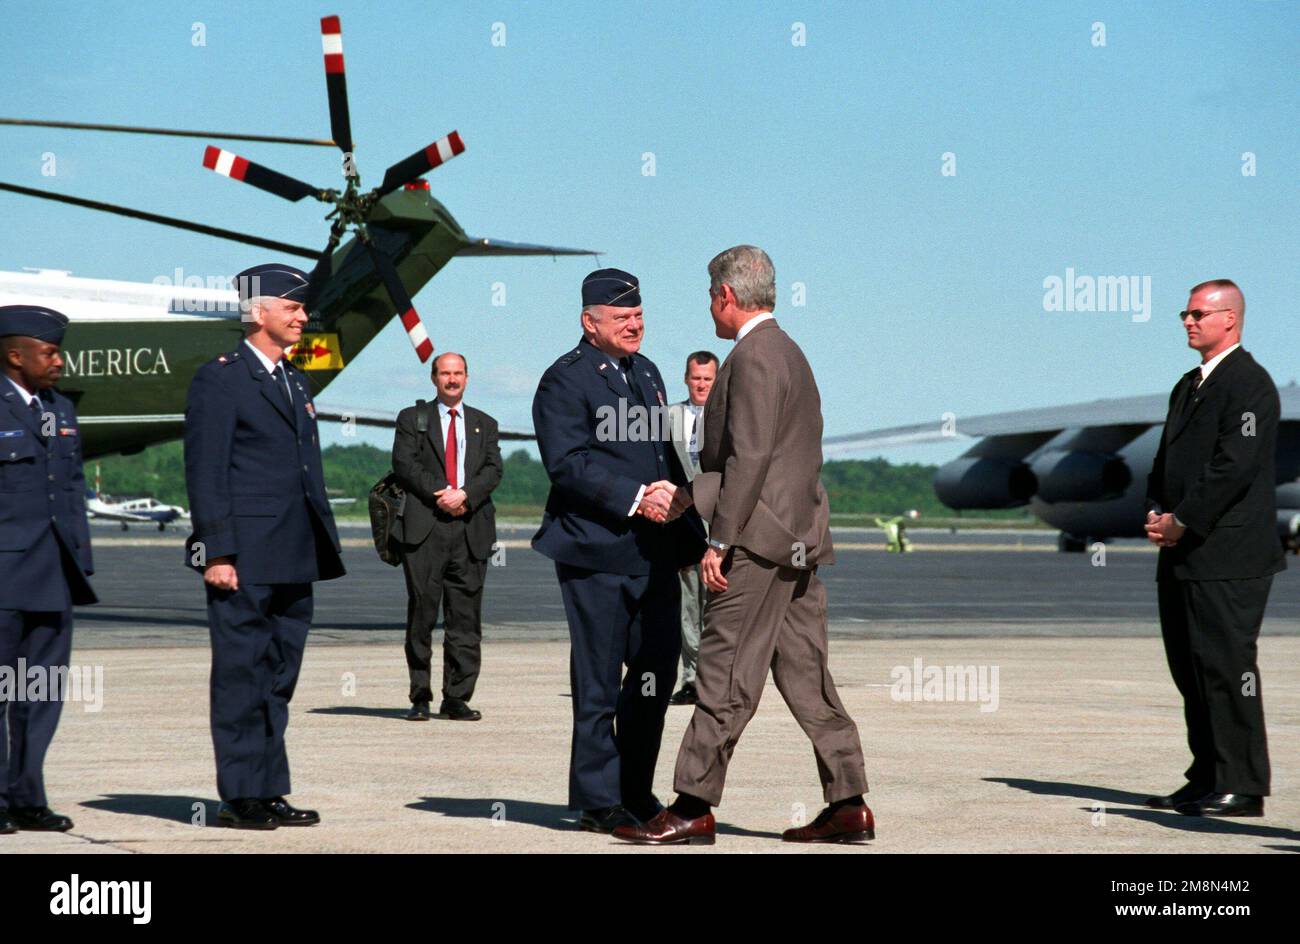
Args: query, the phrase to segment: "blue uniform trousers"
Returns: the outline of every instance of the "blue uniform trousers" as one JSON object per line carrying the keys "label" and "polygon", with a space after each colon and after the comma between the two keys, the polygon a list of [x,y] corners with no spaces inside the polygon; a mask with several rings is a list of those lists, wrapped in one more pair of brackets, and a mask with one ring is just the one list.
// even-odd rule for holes
{"label": "blue uniform trousers", "polygon": [[573,725],[568,807],[575,810],[604,808],[622,803],[634,812],[646,810],[649,803],[667,706],[676,676],[676,665],[680,652],[680,587],[675,567],[660,567],[648,575],[624,575],[594,571],[559,563],[555,564],[570,630]]}
{"label": "blue uniform trousers", "polygon": [[[43,776],[43,761],[58,724],[63,706],[62,692],[53,690],[54,670],[67,666],[70,659],[72,632],[72,613],[70,609],[48,612],[0,609],[0,665],[8,669],[16,688],[10,698],[0,700],[0,809],[47,805]],[[36,701],[14,698],[25,684],[18,671],[20,658],[26,670],[38,666],[45,674],[44,698]]]}
{"label": "blue uniform trousers", "polygon": [[218,793],[222,800],[278,797],[291,792],[288,760],[284,741],[289,704],[296,686],[313,611],[312,584],[241,584],[236,592],[222,591],[205,584],[212,654],[211,691],[211,728],[216,758]]}

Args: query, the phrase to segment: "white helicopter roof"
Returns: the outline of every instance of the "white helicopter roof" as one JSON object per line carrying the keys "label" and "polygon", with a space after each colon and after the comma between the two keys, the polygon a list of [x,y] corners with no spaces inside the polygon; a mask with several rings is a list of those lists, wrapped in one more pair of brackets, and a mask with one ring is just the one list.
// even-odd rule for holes
{"label": "white helicopter roof", "polygon": [[65,270],[30,268],[20,272],[0,271],[0,305],[31,304],[57,309],[75,322],[144,322],[228,319],[239,318],[238,296],[228,277],[202,280],[195,276],[185,277],[180,269],[151,283],[147,283],[75,277]]}

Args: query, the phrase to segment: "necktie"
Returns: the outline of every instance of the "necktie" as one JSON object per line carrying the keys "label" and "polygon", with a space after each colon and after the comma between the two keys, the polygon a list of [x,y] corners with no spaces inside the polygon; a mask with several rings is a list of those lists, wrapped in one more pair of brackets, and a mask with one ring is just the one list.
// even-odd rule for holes
{"label": "necktie", "polygon": [[1183,412],[1187,413],[1191,411],[1194,401],[1195,395],[1201,384],[1203,379],[1201,369],[1198,367],[1191,372],[1191,381],[1188,388],[1183,405]]}
{"label": "necktie", "polygon": [[619,359],[619,363],[620,369],[623,373],[626,382],[632,394],[633,401],[641,402],[641,399],[635,378],[631,357],[624,357]]}
{"label": "necktie", "polygon": [[291,414],[293,413],[293,400],[291,391],[288,384],[287,372],[285,372],[281,364],[277,364],[271,374],[272,378],[280,388],[285,398]]}
{"label": "necktie", "polygon": [[456,421],[457,413],[456,409],[450,409],[448,431],[445,449],[445,460],[446,475],[449,486],[454,489],[459,487],[457,474],[458,466],[458,458]]}
{"label": "necktie", "polygon": [[29,406],[42,438],[45,438],[44,427],[44,417],[45,411],[42,403],[37,397],[29,401]]}

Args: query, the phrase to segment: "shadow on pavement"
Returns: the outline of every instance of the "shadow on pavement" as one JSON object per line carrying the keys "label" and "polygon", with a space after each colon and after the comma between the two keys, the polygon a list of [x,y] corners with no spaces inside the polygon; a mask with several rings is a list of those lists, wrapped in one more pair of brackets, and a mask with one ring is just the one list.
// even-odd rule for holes
{"label": "shadow on pavement", "polygon": [[215,815],[208,817],[209,812],[215,814],[217,804],[200,797],[172,795],[132,794],[109,794],[97,799],[81,803],[84,807],[129,815],[146,816],[187,824],[193,823],[196,803],[204,808],[204,823],[215,823]]}
{"label": "shadow on pavement", "polygon": [[331,706],[327,707],[309,709],[308,713],[316,713],[328,715],[337,715],[386,718],[404,720],[410,708],[369,707],[365,706]]}
{"label": "shadow on pavement", "polygon": [[577,831],[577,813],[562,805],[496,798],[423,797],[419,802],[407,804],[407,808],[458,818],[483,819],[522,823],[562,831]]}
{"label": "shadow on pavement", "polygon": [[[1252,836],[1267,839],[1300,841],[1300,830],[1264,825],[1254,818],[1228,818],[1185,816],[1176,812],[1142,808],[1106,810],[1107,813],[1186,832]],[[1100,786],[1013,778],[984,778],[986,782],[999,783],[1035,794],[1080,798],[1104,804],[1117,804],[1144,807],[1148,793],[1134,793]],[[1284,851],[1300,851],[1300,847],[1272,846],[1268,848]]]}

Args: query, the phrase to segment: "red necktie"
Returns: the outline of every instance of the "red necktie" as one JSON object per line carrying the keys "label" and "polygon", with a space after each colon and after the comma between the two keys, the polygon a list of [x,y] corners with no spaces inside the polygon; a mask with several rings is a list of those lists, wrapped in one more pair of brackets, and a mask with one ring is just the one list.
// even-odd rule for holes
{"label": "red necktie", "polygon": [[451,409],[449,413],[450,419],[445,450],[445,460],[446,476],[450,487],[454,489],[458,488],[457,475],[458,461],[456,427],[457,410]]}

